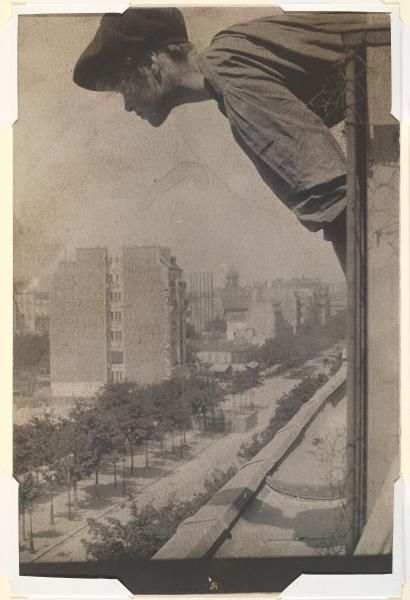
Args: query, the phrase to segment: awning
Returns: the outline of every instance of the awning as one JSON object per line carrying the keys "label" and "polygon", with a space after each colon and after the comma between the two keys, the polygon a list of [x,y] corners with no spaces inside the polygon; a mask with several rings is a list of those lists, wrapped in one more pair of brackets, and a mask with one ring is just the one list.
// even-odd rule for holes
{"label": "awning", "polygon": [[245,372],[247,369],[248,368],[244,365],[246,364],[233,364],[233,371],[236,372]]}
{"label": "awning", "polygon": [[223,364],[225,365],[219,364],[213,364],[215,365],[210,365],[212,366],[208,369],[212,372],[219,373],[226,373],[230,367],[230,365],[228,364]]}
{"label": "awning", "polygon": [[259,367],[259,363],[255,361],[251,361],[247,363],[246,362],[246,367],[250,368],[251,369],[255,369]]}

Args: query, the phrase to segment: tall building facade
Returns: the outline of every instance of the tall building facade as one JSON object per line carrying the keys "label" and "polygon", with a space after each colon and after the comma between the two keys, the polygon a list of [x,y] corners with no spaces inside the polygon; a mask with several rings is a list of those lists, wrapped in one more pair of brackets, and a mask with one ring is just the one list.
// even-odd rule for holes
{"label": "tall building facade", "polygon": [[214,319],[214,297],[213,272],[196,272],[190,274],[188,282],[188,303],[187,320],[191,326],[195,337],[199,336],[206,331],[212,330],[212,323]]}
{"label": "tall building facade", "polygon": [[182,278],[182,273],[169,249],[156,247],[128,247],[122,249],[118,256],[109,256],[106,248],[76,249],[76,261],[60,263],[50,293],[50,354],[51,386],[53,395],[60,397],[90,397],[101,387],[108,382],[134,381],[143,385],[157,382],[169,377],[185,364],[185,283]]}

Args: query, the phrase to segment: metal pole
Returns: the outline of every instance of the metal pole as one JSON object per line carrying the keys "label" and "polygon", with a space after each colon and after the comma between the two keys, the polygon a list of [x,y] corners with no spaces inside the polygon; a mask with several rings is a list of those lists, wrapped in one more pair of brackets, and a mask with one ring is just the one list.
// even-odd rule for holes
{"label": "metal pole", "polygon": [[211,272],[211,320],[213,323],[214,319],[214,295],[213,276],[213,272]]}
{"label": "metal pole", "polygon": [[146,439],[145,442],[145,466],[147,467],[149,466],[148,449],[148,439]]}
{"label": "metal pole", "polygon": [[195,339],[197,336],[197,305],[196,284],[196,275],[194,272],[192,275],[192,299],[193,313],[194,335]]}
{"label": "metal pole", "polygon": [[70,486],[70,481],[68,481],[68,519],[70,520],[72,519],[71,506],[71,494],[70,490],[71,484]]}
{"label": "metal pole", "polygon": [[122,494],[125,495],[126,493],[126,487],[125,468],[125,457],[123,457],[122,460]]}
{"label": "metal pole", "polygon": [[202,328],[203,322],[203,316],[202,312],[203,308],[202,287],[202,274],[200,271],[198,276],[199,278],[199,290],[198,294],[199,298],[199,332],[202,333],[203,327]]}
{"label": "metal pole", "polygon": [[26,509],[24,505],[24,502],[22,502],[22,526],[23,540],[25,540],[27,539],[26,522]]}
{"label": "metal pole", "polygon": [[134,473],[134,452],[132,443],[130,441],[130,473],[132,477]]}
{"label": "metal pole", "polygon": [[32,508],[31,506],[28,510],[29,514],[30,535],[29,545],[29,549],[30,553],[34,553],[35,551],[33,534],[32,517]]}
{"label": "metal pole", "polygon": [[210,296],[211,296],[210,291],[210,272],[208,271],[206,276],[207,284],[207,328],[209,328],[209,325],[211,321],[211,316],[210,303],[211,305]]}
{"label": "metal pole", "polygon": [[53,494],[51,491],[50,496],[50,521],[51,525],[53,525],[55,524],[54,515]]}

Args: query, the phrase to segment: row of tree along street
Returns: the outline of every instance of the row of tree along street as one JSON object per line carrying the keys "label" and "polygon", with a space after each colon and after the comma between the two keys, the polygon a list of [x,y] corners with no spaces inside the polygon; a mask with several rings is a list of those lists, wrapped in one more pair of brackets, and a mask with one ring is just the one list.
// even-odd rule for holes
{"label": "row of tree along street", "polygon": [[[185,379],[173,379],[157,384],[143,387],[129,382],[110,384],[101,389],[91,405],[77,405],[67,419],[54,419],[49,416],[34,418],[27,424],[14,427],[14,472],[19,482],[20,507],[23,523],[23,536],[26,536],[26,510],[31,508],[40,495],[49,494],[50,510],[50,523],[54,524],[53,495],[66,489],[68,518],[72,518],[72,509],[77,503],[77,489],[79,481],[94,474],[96,496],[98,496],[99,476],[102,467],[107,463],[111,465],[114,487],[121,477],[117,466],[122,465],[122,479],[124,484],[125,457],[128,457],[129,475],[134,476],[134,459],[137,452],[145,454],[145,467],[149,466],[150,447],[155,442],[163,455],[165,438],[169,441],[175,454],[183,458],[186,431],[195,424],[201,429],[207,425],[227,393],[214,379],[192,376]],[[237,395],[257,384],[258,376],[254,372],[237,373],[233,381],[232,391]],[[128,493],[124,487],[123,494]]]}

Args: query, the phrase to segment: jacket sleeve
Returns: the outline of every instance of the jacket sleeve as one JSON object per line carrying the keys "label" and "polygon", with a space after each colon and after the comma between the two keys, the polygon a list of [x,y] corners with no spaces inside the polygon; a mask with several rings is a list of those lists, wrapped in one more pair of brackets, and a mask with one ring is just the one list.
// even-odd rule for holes
{"label": "jacket sleeve", "polygon": [[313,231],[317,231],[333,221],[345,209],[346,181],[345,159],[342,150],[324,123],[297,98],[279,81],[242,77],[225,86],[223,95],[225,113],[229,120],[234,137],[244,151],[252,161],[266,183],[274,193],[296,216],[304,226]]}

